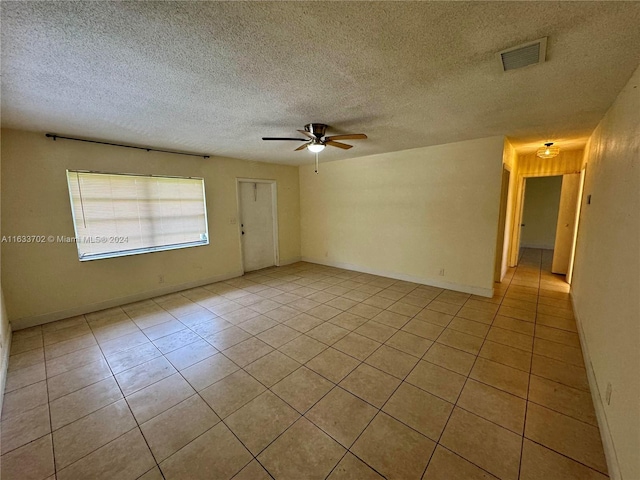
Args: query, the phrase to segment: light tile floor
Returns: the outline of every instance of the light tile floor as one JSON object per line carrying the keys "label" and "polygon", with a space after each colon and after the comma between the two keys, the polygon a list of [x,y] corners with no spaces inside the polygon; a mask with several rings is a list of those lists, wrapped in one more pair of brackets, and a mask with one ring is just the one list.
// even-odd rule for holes
{"label": "light tile floor", "polygon": [[269,479],[473,479],[498,478],[507,480],[604,479],[607,470],[566,284],[549,272],[549,253],[529,249],[490,299],[344,270],[304,263],[259,271],[240,278],[14,332],[1,425],[2,480],[21,479]]}

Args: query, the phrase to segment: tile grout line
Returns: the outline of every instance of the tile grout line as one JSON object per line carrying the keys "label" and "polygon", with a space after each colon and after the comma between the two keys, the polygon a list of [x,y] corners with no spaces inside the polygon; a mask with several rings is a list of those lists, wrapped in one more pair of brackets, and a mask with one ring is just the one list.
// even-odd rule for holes
{"label": "tile grout line", "polygon": [[[377,410],[377,414],[372,418],[375,418],[382,410],[389,400],[395,393],[402,384],[410,374],[420,362],[421,361],[425,361],[430,363],[432,363],[427,360],[424,359],[424,356],[430,351],[433,346],[434,343],[437,343],[438,338],[449,328],[454,331],[458,331],[467,335],[469,335],[468,333],[460,330],[456,330],[455,328],[450,328],[449,326],[454,318],[462,318],[464,319],[464,317],[458,317],[457,314],[458,312],[459,314],[460,309],[464,307],[463,303],[458,309],[458,311],[456,314],[452,315],[452,319],[448,322],[447,326],[445,326],[436,339],[437,340],[431,341],[432,343],[428,350],[420,357],[416,357],[412,355],[410,355],[414,358],[418,358],[418,361],[405,377],[401,379],[399,384],[394,390],[384,403],[381,408],[378,409],[378,408],[374,406]],[[213,346],[213,347],[216,351],[217,352],[212,355],[216,355],[218,353],[223,353],[224,356],[234,363],[229,357],[226,357],[223,352],[216,347],[206,338],[197,332],[193,330],[192,326],[182,323],[180,319],[181,317],[177,317],[168,310],[165,310],[161,305],[161,304],[156,303],[156,306],[157,305],[165,311],[169,313],[174,319],[181,323],[186,327],[177,332],[170,333],[161,337],[156,338],[155,340],[166,337],[185,330],[189,330],[197,335],[197,336],[208,344]],[[374,366],[367,363],[366,364],[367,359],[374,355],[375,353],[381,349],[382,345],[384,345],[390,348],[395,349],[395,347],[391,346],[386,343],[389,339],[384,340],[386,341],[379,343],[381,344],[377,346],[375,350],[370,353],[362,360],[358,358],[354,357],[359,363],[356,367],[357,368],[364,363],[370,367],[389,375],[388,373]],[[405,330],[402,330],[403,327],[413,319],[415,318],[418,313],[426,309],[429,304],[434,301],[439,297],[441,293],[445,292],[447,290],[441,289],[441,292],[435,297],[431,299],[430,299],[429,303],[420,309],[417,313],[412,316],[408,316],[408,319],[402,327],[398,328],[392,327],[395,331],[395,332],[392,336],[396,333]],[[275,348],[271,345],[269,345],[273,350],[267,354],[264,355],[267,355],[273,352],[273,351],[277,351],[282,354],[287,356],[289,358],[293,358],[291,357],[290,357],[285,353],[279,350],[281,348],[285,345],[293,341],[297,338],[301,337],[303,335],[307,336],[309,338],[313,338],[306,335],[306,332],[301,332],[297,331],[298,335],[294,338],[293,338],[284,344],[279,346],[280,347]],[[326,346],[324,350],[313,357],[306,362],[297,367],[293,372],[291,372],[274,384],[275,385],[297,371],[304,365],[307,369],[306,364],[307,363],[317,356],[321,354],[328,348],[336,348],[332,346],[338,342],[333,342],[333,344],[331,345]],[[389,307],[396,304],[396,303],[400,303],[402,299],[403,298],[409,295],[412,291],[416,290],[417,287],[414,286],[414,288],[410,290],[405,290],[401,292],[403,296],[396,300],[393,300],[393,304],[392,302],[388,307],[381,309],[381,311],[389,311],[393,312],[393,310],[389,310]],[[225,316],[220,316],[210,310],[209,310],[215,317],[213,318],[220,318],[225,321],[230,323],[231,325],[219,331],[223,331],[228,328],[235,327],[237,327],[238,324],[231,322],[230,322],[223,317]],[[158,356],[161,356],[171,363],[166,356],[168,354],[180,348],[184,348],[186,346],[191,345],[192,341],[191,343],[186,344],[179,347],[173,350],[166,352],[160,351],[160,355]],[[365,301],[372,297],[372,296],[376,296],[380,291],[376,292],[378,293],[369,294],[369,297],[367,297],[363,299],[358,301],[355,305],[350,308],[352,308],[359,304],[364,304]],[[147,338],[151,344],[155,346],[154,340],[150,340],[152,339],[136,324],[138,331],[141,331]],[[277,326],[284,325],[287,320],[282,321],[275,319],[273,319],[276,323],[277,324],[270,328],[276,328]],[[339,384],[333,384],[333,382],[331,383],[334,385],[327,393],[314,403],[314,405],[320,401],[323,398],[337,386],[339,386]],[[497,316],[497,312],[495,313],[493,317],[491,324],[489,324],[490,329],[493,328],[493,324],[495,323],[495,317]],[[249,364],[244,367],[239,367],[239,370],[242,370],[249,375],[251,375],[253,379],[254,377],[249,372],[245,370],[246,366],[251,365]],[[140,391],[168,377],[164,377],[164,378],[144,387],[140,389],[136,391]],[[392,415],[392,419],[393,418],[409,428],[417,432],[418,431],[414,429],[408,425],[404,424],[405,423],[401,421],[396,419]],[[369,422],[369,423],[360,434],[353,443],[352,445],[356,443],[358,438],[359,438],[366,429],[373,419]],[[112,379],[113,378],[115,378],[115,375],[112,370],[111,365],[109,365],[107,360],[107,363],[110,370]],[[135,324],[135,320],[129,316],[129,312],[123,310],[124,312],[131,321]],[[100,344],[99,343],[97,344],[103,356],[106,362],[106,356],[105,356]],[[540,287],[538,287],[537,303],[535,304],[537,305],[539,304],[540,292]],[[528,383],[528,387],[527,390],[529,390],[530,386],[529,386],[532,373],[529,371]],[[468,373],[466,377],[465,382],[461,390],[462,393],[462,391],[468,380],[470,378]],[[360,327],[357,327],[356,329],[352,330],[347,329],[348,331],[347,336],[351,333],[358,333],[354,331]],[[258,336],[261,332],[257,334],[251,334],[248,332],[251,336],[250,338],[258,338]],[[331,323],[331,318],[327,320],[322,320],[322,324]],[[376,321],[372,319],[374,318],[366,318],[362,317],[366,320],[365,324],[371,321]],[[334,284],[331,285],[337,286],[341,283],[343,283],[347,281],[351,281],[348,279]],[[475,355],[474,366],[479,356],[479,350]],[[454,405],[454,410],[457,406],[457,402],[459,399],[461,393],[459,395],[458,393],[458,398],[456,399],[456,403],[452,404]],[[276,288],[283,285],[281,282],[280,284],[269,287],[267,288]],[[276,307],[276,309],[284,306],[288,306],[288,304],[284,303],[280,303],[280,306]],[[181,371],[176,368],[176,372],[173,374],[177,373],[180,373],[182,377],[186,381],[186,377],[185,379],[184,376],[182,376]],[[313,405],[303,413],[302,416],[306,415],[307,412],[313,408]],[[189,297],[183,296],[189,301],[197,304],[197,302],[188,298]],[[273,394],[278,395],[276,394],[271,389],[271,387],[267,387],[265,386],[267,390],[271,391]],[[482,346],[487,340],[487,335],[485,335],[483,339],[483,341]],[[323,305],[333,301],[333,299],[329,300],[321,304]],[[534,334],[533,338],[535,341],[536,335],[535,337],[536,328],[538,327],[534,327]],[[566,346],[570,347],[570,345],[565,345],[560,342],[557,342],[557,344]],[[222,380],[228,376],[226,376],[213,383],[214,384]],[[468,300],[472,298],[472,296],[469,296],[465,302],[465,305],[468,301]],[[134,418],[139,429],[139,424],[137,420],[134,415]],[[342,297],[342,295],[337,295],[337,298],[348,298],[346,297]],[[503,294],[501,302],[497,305],[501,304],[505,297]],[[306,312],[302,312],[298,311],[296,316]],[[47,382],[47,386],[48,384],[48,380],[46,377],[46,369],[45,371],[45,379]],[[389,288],[388,285],[387,287],[382,287],[383,291]],[[316,293],[320,293],[325,291],[324,290],[318,290]],[[347,452],[350,452],[349,448],[345,453],[342,458],[344,458],[344,455],[347,455]],[[350,312],[344,310],[338,309],[341,310],[341,313],[345,312],[349,313]],[[248,308],[243,305],[239,304],[240,305],[242,305],[239,309],[244,308]],[[350,354],[345,352],[340,352],[350,356],[352,356]],[[287,293],[291,290],[283,290],[284,293]],[[539,269],[538,272],[538,276],[541,277],[541,274]],[[234,300],[235,299],[228,299],[229,302],[233,302]],[[283,399],[280,400],[282,400],[288,405],[289,405],[287,401]],[[259,359],[260,358],[256,359],[251,363],[253,363],[259,360]],[[513,276],[512,276],[510,281],[509,284],[511,285],[512,280]],[[200,394],[196,389],[196,394],[200,396]],[[50,425],[52,422],[51,417],[50,415],[49,421],[50,419]],[[361,285],[367,285],[370,283],[363,283]],[[264,297],[267,299],[273,298],[273,296],[271,297]],[[203,361],[211,357],[206,357],[205,359],[199,361]],[[123,392],[122,391],[119,384],[117,385],[119,386],[121,393],[123,393]],[[47,390],[47,399],[49,399],[48,394],[48,387]],[[471,321],[476,321],[471,319],[466,319],[466,320]],[[456,347],[448,347],[458,350]],[[397,350],[403,353],[407,353],[401,350]],[[63,397],[71,393],[74,393],[75,391],[64,395]],[[126,398],[123,394],[123,398],[126,402]],[[272,444],[279,436],[271,442]],[[391,375],[392,377],[397,378],[399,378],[394,376],[396,375]],[[443,433],[445,428],[446,430],[446,423],[444,428],[443,429]],[[49,406],[49,410],[50,408],[50,403],[52,402],[48,402]],[[330,288],[332,287],[326,287],[325,290]],[[94,384],[103,380],[105,379],[103,379],[96,382]],[[528,398],[528,394],[527,397],[527,403],[529,402]],[[70,340],[78,337],[72,337]],[[45,360],[45,369],[46,367],[46,358]],[[295,361],[299,363],[296,359],[292,359]],[[434,395],[430,392],[426,392],[428,393],[432,395]],[[296,423],[298,421],[296,420],[292,425]],[[324,280],[322,279],[317,281],[319,281],[319,282]],[[118,337],[114,337],[114,339],[116,339],[120,337]],[[465,352],[463,349],[459,351]],[[530,367],[531,369],[531,364],[532,360],[530,362]],[[164,411],[159,414],[157,415],[159,415],[165,412]],[[343,291],[343,296],[344,294],[348,292],[344,292]],[[532,351],[532,355],[531,360],[533,357],[533,353]],[[561,360],[558,360],[563,363],[565,363]],[[483,322],[476,322],[480,324]],[[237,288],[243,288],[241,287],[234,287]],[[332,438],[329,434],[328,437]],[[355,278],[352,275],[351,278]],[[519,287],[518,283],[513,285],[518,285]],[[312,293],[314,294],[310,294],[310,295],[314,295],[315,293]],[[553,339],[549,341],[553,342]],[[51,426],[51,432],[52,430],[52,424]],[[283,431],[281,435],[285,433]],[[512,332],[515,333],[520,333],[518,332]],[[146,363],[147,362],[143,362],[142,364]],[[355,287],[357,288],[355,289],[359,288],[361,287]],[[423,320],[419,319],[417,319],[421,321]],[[195,362],[197,363],[195,364],[199,363],[201,362]],[[136,366],[132,367],[130,368],[136,368],[134,367]],[[85,387],[87,386],[83,387],[81,388],[87,388]],[[224,423],[222,419],[220,420]],[[442,432],[440,436],[441,438],[442,434]],[[428,461],[427,465],[427,467],[429,463]],[[332,277],[335,278],[339,278],[337,277]],[[300,297],[303,298],[307,298],[305,297]],[[93,328],[90,329],[93,331]],[[411,333],[409,332],[404,332],[407,333]],[[445,367],[440,367],[443,368],[447,368]],[[128,405],[128,401],[127,400],[127,405]],[[421,435],[424,435],[419,432]],[[69,327],[67,328],[71,328],[73,327]],[[553,328],[555,327],[551,327],[549,328]],[[94,334],[94,338],[96,338]],[[90,348],[92,347],[88,347],[86,348]],[[134,348],[136,347],[132,347],[130,348]],[[350,375],[350,373],[346,375]],[[257,381],[261,383],[259,380]],[[459,407],[457,408],[461,408],[463,407]],[[440,443],[436,443],[436,445],[438,444]],[[268,446],[264,448],[268,448]],[[156,465],[158,465],[157,463],[156,461]],[[204,320],[203,322],[200,323],[204,323]],[[162,324],[157,324],[159,325],[163,324],[161,323]],[[90,323],[89,326],[91,327]],[[148,327],[150,328],[154,327],[152,326],[153,327]],[[77,367],[79,368],[83,367],[81,366],[82,367]],[[316,373],[317,375],[317,372],[313,372]],[[172,374],[173,375],[168,375],[170,376],[174,375]],[[187,383],[189,384],[188,380]],[[420,389],[423,391],[425,390]],[[155,418],[155,415],[154,417],[151,418]],[[116,383],[118,383],[117,380]],[[210,405],[209,408],[211,408]],[[229,428],[228,425],[227,428]],[[288,426],[287,431],[289,427]],[[322,430],[321,427],[320,430]],[[358,276],[357,274],[356,277]],[[506,289],[505,292],[506,294]],[[216,292],[211,292],[214,293]],[[563,317],[558,317],[561,318]],[[239,322],[242,323],[244,322]],[[384,325],[386,324],[381,324]],[[498,328],[500,327],[495,327]],[[364,337],[367,338],[369,337]],[[420,337],[423,338],[425,337]],[[72,353],[74,352],[69,352]],[[551,358],[553,357],[548,357]],[[473,365],[472,368],[473,370]],[[184,367],[187,368],[189,367]],[[339,387],[342,388],[344,387]],[[505,392],[508,393],[510,392]],[[172,408],[174,407],[169,407]],[[560,413],[562,412],[557,412]],[[448,424],[448,419],[447,422]],[[523,437],[524,439],[524,434]],[[146,437],[145,440],[146,442]]]}
{"label": "tile grout line", "polygon": [[[278,435],[265,446],[258,454],[258,455],[266,450],[272,444],[279,438],[283,435],[296,423],[300,420],[300,418],[304,418],[308,421],[310,422],[318,428],[339,445],[343,447],[344,448],[340,443],[336,441],[333,437],[326,432],[320,427],[310,420],[305,416],[308,411],[309,411],[318,403],[332,391],[336,388],[340,388],[344,390],[345,389],[338,384],[340,383],[336,384],[329,379],[325,379],[331,382],[334,386],[328,391],[320,398],[310,407],[304,412],[306,413],[301,414],[300,417],[290,425],[282,432]],[[352,445],[356,443],[357,439],[364,431],[377,415],[380,411],[382,411],[383,410],[379,409],[365,400],[361,398],[356,396],[356,398],[360,398],[360,400],[361,400],[370,405],[377,410],[377,414],[372,417],[372,418],[362,431],[354,441]],[[273,394],[275,395],[283,401],[295,411],[299,413],[296,409],[285,400],[280,397],[276,393],[271,390],[271,387],[267,387],[267,386],[263,384],[267,389],[269,391]],[[353,453],[354,452],[350,452],[350,447],[345,449],[345,453],[344,454],[331,471],[337,466],[342,459],[343,458],[348,454],[346,453]],[[364,360],[360,360],[354,357],[351,358],[353,358],[360,362],[358,366],[357,366],[341,380],[341,382],[345,378],[350,375],[350,373],[354,371],[357,367],[363,363],[364,363]],[[284,380],[286,378],[294,373],[301,368],[307,364],[301,364],[297,369],[290,373],[282,379],[280,381]],[[383,344],[382,344],[378,346],[375,351],[370,354],[367,358],[377,351]],[[324,352],[327,349],[324,349],[323,352],[318,353],[318,354],[307,361],[310,361],[317,356]],[[244,366],[240,368],[245,371],[245,373],[246,373],[252,376],[252,378],[255,378],[255,377],[245,370],[244,370]],[[333,348],[333,345],[334,344],[338,342],[336,340],[332,345],[328,345],[327,348]],[[257,457],[257,455],[253,456],[257,462],[260,463]],[[365,462],[363,460],[363,462],[375,471],[377,471],[376,470]],[[325,323],[330,322],[330,319],[323,321],[323,325]],[[345,390],[348,394],[354,395],[346,390]],[[225,423],[225,424],[231,431],[231,428]],[[236,411],[238,411],[238,410],[243,407],[239,407]],[[256,378],[257,379],[256,380],[261,383],[260,380]],[[351,334],[354,331],[350,331]],[[260,359],[258,359],[254,361],[258,361]],[[226,417],[228,418],[231,414]],[[224,422],[223,418],[221,420]],[[278,383],[280,382],[276,382],[276,384]],[[290,340],[293,341],[294,339]],[[317,372],[313,372],[316,373],[317,375]],[[262,395],[261,393],[259,396]],[[256,396],[254,399],[257,398]],[[271,475],[268,471],[267,472]],[[330,475],[331,472],[328,474]],[[311,337],[310,337],[308,338],[313,338]],[[321,342],[319,343],[324,343],[322,342]],[[385,372],[384,372],[382,373],[387,373]],[[238,440],[240,440],[239,437]],[[346,336],[349,334],[345,335]]]}
{"label": "tile grout line", "polygon": [[[44,362],[45,376],[47,395],[47,405],[49,416],[49,420],[51,440],[51,446],[52,450],[53,462],[54,476],[56,476],[57,470],[57,462],[55,454],[55,450],[54,435],[53,425],[51,411],[51,404],[49,392],[49,380],[47,372],[47,363],[45,358]],[[44,356],[44,344],[43,346],[43,358]]]}
{"label": "tile grout line", "polygon": [[[443,427],[439,437],[436,443],[436,448],[434,448],[434,452],[438,445],[442,445],[443,448],[447,448],[446,446],[441,444],[440,442],[444,433],[445,432],[450,420],[456,408],[461,408],[457,406],[457,404],[462,393],[469,379],[475,365],[476,364],[479,357],[480,352],[486,341],[486,336],[485,336],[481,345],[479,349],[478,350],[477,354],[475,354],[475,358],[473,363],[468,373],[465,377],[465,380],[457,396],[455,403],[453,403],[453,407]],[[491,473],[486,470],[485,468],[481,467],[470,460],[466,458],[459,455],[457,455],[484,471],[486,471],[491,474]],[[496,308],[496,312],[493,316],[493,318],[490,325],[490,329],[493,324],[498,313],[499,309],[499,306],[497,310]],[[425,467],[424,471],[423,472],[423,477],[426,473],[427,468],[428,469],[430,461],[429,462]],[[502,299],[504,299],[504,295],[503,295],[499,304],[497,305],[502,305]],[[479,417],[484,419],[485,418],[478,415]],[[440,334],[444,333],[444,331]],[[435,340],[434,343],[436,343]]]}
{"label": "tile grout line", "polygon": [[[521,476],[522,470],[522,459],[524,451],[524,444],[526,436],[527,417],[530,391],[531,383],[531,370],[533,362],[533,351],[535,347],[535,341],[536,325],[537,315],[538,301],[539,295],[537,295],[536,300],[536,315],[534,318],[534,332],[531,358],[529,364],[529,374],[527,378],[527,397],[525,403],[525,411],[523,428],[522,435],[520,454],[519,464],[518,469],[518,478],[522,477]],[[540,281],[541,275],[542,262],[542,258],[540,258],[540,264],[538,274],[538,281]],[[517,267],[516,270],[517,273]],[[538,291],[539,294],[539,288]]]}
{"label": "tile grout line", "polygon": [[[84,458],[92,453],[114,441],[120,438],[131,431],[137,428],[139,430],[142,437],[152,458],[158,467],[160,467],[151,449],[145,436],[140,428],[140,424],[134,414],[121,386],[117,380],[113,371],[107,360],[101,345],[100,345],[98,341],[98,346],[101,352],[115,382],[119,389],[122,396],[122,400],[124,400],[131,415],[133,419],[137,426],[131,429],[101,446],[97,449],[91,452],[83,457]],[[106,406],[112,405],[120,400],[115,401]],[[68,466],[70,466],[82,459],[79,459]],[[93,329],[90,324],[90,328],[93,333]],[[164,474],[161,473],[164,479]]]}

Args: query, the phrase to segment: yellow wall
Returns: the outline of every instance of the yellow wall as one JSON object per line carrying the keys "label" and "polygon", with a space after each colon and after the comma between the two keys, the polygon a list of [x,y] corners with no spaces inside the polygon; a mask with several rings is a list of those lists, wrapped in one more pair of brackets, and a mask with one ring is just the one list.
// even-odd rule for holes
{"label": "yellow wall", "polygon": [[[587,167],[572,286],[572,295],[589,368],[593,367],[592,392],[597,396],[595,404],[601,407],[600,425],[604,432],[605,447],[609,447],[608,458],[613,479],[618,466],[624,480],[640,479],[640,302],[638,295],[640,288],[640,69],[638,69],[592,135],[586,150]],[[608,382],[612,385],[611,402],[608,406],[604,400]],[[586,204],[587,195],[591,195],[591,204]]]}
{"label": "yellow wall", "polygon": [[525,177],[536,177],[560,175],[579,172],[582,169],[584,150],[582,149],[561,151],[558,156],[550,159],[543,159],[539,157],[534,153],[524,154],[518,156],[518,164],[517,166],[518,174]]}
{"label": "yellow wall", "polygon": [[[300,167],[302,256],[309,261],[333,265],[491,296],[493,284],[504,137],[481,139],[320,164],[319,176],[314,174],[310,158],[309,165]],[[441,269],[445,270],[445,276],[438,275]]]}
{"label": "yellow wall", "polygon": [[562,176],[552,176],[550,177],[529,178],[526,183],[522,222],[525,226],[521,230],[521,247],[552,249],[554,248],[562,184]]}
{"label": "yellow wall", "polygon": [[[298,168],[217,157],[207,159],[62,140],[52,141],[40,133],[4,129],[2,136],[2,235],[74,235],[65,169],[78,169],[114,172],[204,177],[205,181],[210,239],[210,245],[206,246],[79,263],[75,244],[2,244],[2,281],[9,318],[15,328],[98,309],[137,296],[148,296],[186,286],[241,274],[241,255],[237,224],[230,224],[230,218],[237,216],[236,177],[271,179],[277,180],[280,254],[281,264],[298,260],[300,255]],[[159,275],[164,275],[165,283],[159,285]]]}

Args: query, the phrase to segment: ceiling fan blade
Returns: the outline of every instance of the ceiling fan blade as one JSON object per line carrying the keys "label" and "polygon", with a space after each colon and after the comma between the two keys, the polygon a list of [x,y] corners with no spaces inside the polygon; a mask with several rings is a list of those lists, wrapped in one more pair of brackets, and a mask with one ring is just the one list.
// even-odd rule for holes
{"label": "ceiling fan blade", "polygon": [[316,136],[311,133],[304,130],[296,130],[311,139],[314,140],[316,139]]}
{"label": "ceiling fan blade", "polygon": [[275,140],[294,141],[307,141],[307,139],[296,138],[282,137],[262,137],[262,140]]}
{"label": "ceiling fan blade", "polygon": [[350,145],[343,143],[329,140],[324,142],[327,145],[334,146],[332,147],[337,147],[343,149],[348,149],[352,148],[352,145]]}
{"label": "ceiling fan blade", "polygon": [[368,139],[367,135],[363,134],[344,134],[342,135],[338,135],[327,137],[326,138],[327,141],[338,140],[343,140],[364,139]]}
{"label": "ceiling fan blade", "polygon": [[295,149],[294,151],[299,151],[307,148],[307,147],[311,142],[307,143],[306,143]]}

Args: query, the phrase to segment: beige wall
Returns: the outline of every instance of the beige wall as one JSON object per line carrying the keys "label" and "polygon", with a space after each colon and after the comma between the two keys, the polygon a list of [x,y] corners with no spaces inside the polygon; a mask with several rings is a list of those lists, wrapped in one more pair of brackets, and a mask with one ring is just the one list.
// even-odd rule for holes
{"label": "beige wall", "polygon": [[2,408],[7,371],[10,352],[11,332],[10,324],[6,312],[4,298],[0,287],[0,412]]}
{"label": "beige wall", "polygon": [[[244,161],[218,157],[207,159],[61,140],[52,141],[40,133],[6,130],[2,133],[2,235],[74,235],[65,169],[79,169],[115,172],[205,177],[210,244],[206,246],[79,263],[75,244],[2,244],[2,282],[9,317],[15,327],[102,308],[108,303],[137,296],[151,296],[157,293],[214,279],[240,275],[242,267],[237,224],[231,224],[230,219],[237,216],[236,177],[271,179],[277,180],[280,254],[281,264],[298,260],[300,255],[298,168],[294,167]],[[165,283],[159,285],[159,275],[164,275]]]}
{"label": "beige wall", "polygon": [[522,222],[525,226],[521,228],[521,247],[552,249],[554,248],[562,184],[562,176],[528,178],[526,183]]}
{"label": "beige wall", "polygon": [[[618,464],[624,480],[640,479],[640,190],[640,69],[638,69],[592,135],[587,148],[587,166],[572,287],[573,300],[585,350],[595,375],[592,391],[599,396],[596,405],[602,400],[604,416],[599,422],[605,433],[605,446],[609,439],[615,448],[615,456],[609,451],[610,472]],[[611,404],[604,402],[608,382],[612,385]],[[587,195],[591,195],[591,204],[586,204]]]}
{"label": "beige wall", "polygon": [[[11,331],[9,322],[5,307],[5,305],[1,281],[0,282],[0,412],[2,411],[3,397],[4,390],[8,365],[8,359],[10,351]],[[2,257],[0,251],[0,277],[1,279],[2,265]],[[1,220],[1,213],[0,216],[0,239],[2,235]],[[0,165],[0,178],[1,176],[1,163]]]}
{"label": "beige wall", "polygon": [[[320,164],[320,175],[314,175],[311,158],[308,165],[300,167],[302,255],[304,259],[320,263],[334,265],[487,295],[491,295],[493,284],[504,137],[481,139]],[[445,270],[445,276],[438,275],[441,269]]]}

